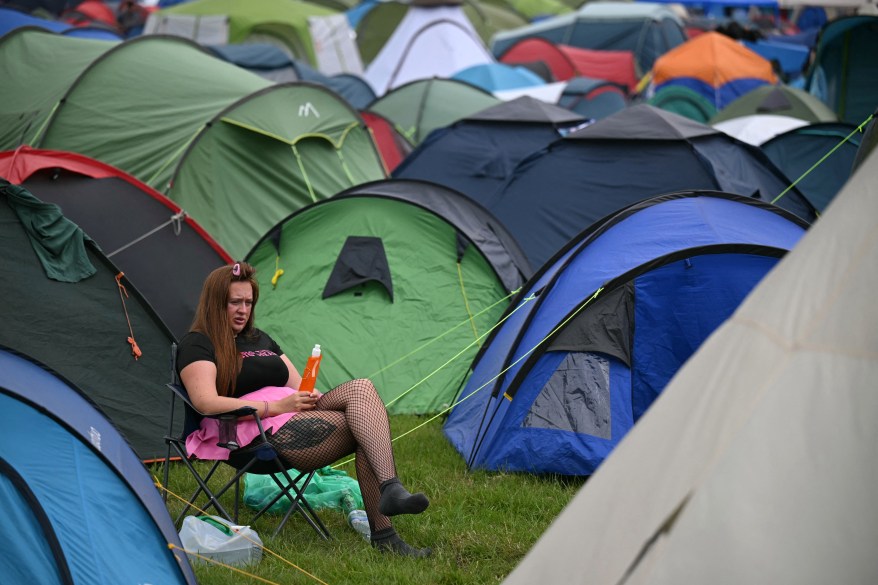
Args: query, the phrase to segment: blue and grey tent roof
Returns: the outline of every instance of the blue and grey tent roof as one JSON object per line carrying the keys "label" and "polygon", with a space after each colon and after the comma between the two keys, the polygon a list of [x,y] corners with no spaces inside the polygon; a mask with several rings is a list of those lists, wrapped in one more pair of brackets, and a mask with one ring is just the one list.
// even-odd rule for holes
{"label": "blue and grey tent roof", "polygon": [[160,495],[142,463],[117,429],[76,387],[33,360],[0,346],[0,468],[0,495],[7,518],[14,518],[18,537],[8,539],[0,556],[0,565],[6,578],[19,575],[27,582],[85,583],[94,581],[195,584],[196,580],[185,554],[174,553],[168,545],[182,549],[175,526]]}
{"label": "blue and grey tent roof", "polygon": [[[563,334],[578,322],[577,315],[589,318],[594,313],[619,314],[619,306],[608,312],[603,300],[647,298],[637,280],[678,264],[685,275],[688,265],[736,266],[741,258],[749,280],[738,284],[741,294],[805,233],[805,223],[782,209],[744,197],[718,192],[685,192],[661,196],[634,204],[581,233],[530,279],[513,301],[473,362],[473,372],[445,426],[445,434],[472,467],[589,475],[626,431],[646,402],[637,403],[638,387],[616,389],[613,395],[612,431],[605,435],[528,427],[521,422],[572,342]],[[623,322],[618,329],[604,330],[606,319],[594,327],[584,327],[602,334],[591,339],[588,351],[598,351],[632,368],[631,353],[642,347],[662,347],[671,340],[653,339],[631,341],[644,331]],[[740,299],[729,297],[720,302],[713,297],[698,306],[696,320],[717,321]],[[655,363],[657,380],[666,382],[674,372],[674,362]],[[683,314],[696,309],[687,305],[678,307],[678,320],[685,321]],[[580,387],[581,399],[590,400],[588,387]],[[686,342],[700,342],[702,331]],[[633,357],[634,365],[645,358],[642,353]],[[611,384],[619,381],[610,368]],[[612,338],[616,351],[612,351],[606,340]],[[634,285],[637,292],[623,290]]]}

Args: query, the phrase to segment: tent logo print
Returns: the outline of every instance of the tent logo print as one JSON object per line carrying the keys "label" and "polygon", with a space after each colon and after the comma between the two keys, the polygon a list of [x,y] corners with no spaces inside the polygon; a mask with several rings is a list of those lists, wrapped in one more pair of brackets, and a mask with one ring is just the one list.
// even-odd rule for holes
{"label": "tent logo print", "polygon": [[89,427],[89,437],[91,442],[95,448],[99,451],[101,450],[101,435],[99,431],[93,427]]}
{"label": "tent logo print", "polygon": [[299,116],[303,117],[307,116],[311,114],[319,118],[320,116],[319,112],[316,109],[311,102],[307,102],[299,106]]}

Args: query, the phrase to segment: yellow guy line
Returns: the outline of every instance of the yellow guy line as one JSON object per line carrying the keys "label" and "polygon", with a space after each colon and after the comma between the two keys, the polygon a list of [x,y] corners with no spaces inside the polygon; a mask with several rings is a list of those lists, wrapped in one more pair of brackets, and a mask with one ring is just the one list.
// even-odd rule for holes
{"label": "yellow guy line", "polygon": [[[290,566],[294,568],[323,585],[328,585],[327,583],[271,550],[267,548],[231,527],[238,534],[259,548]],[[205,515],[209,515],[209,513],[163,486],[157,478],[153,475],[154,484],[158,489],[165,492],[190,506]],[[272,583],[261,578],[255,575],[250,574],[236,568],[211,559],[205,559],[216,564],[220,565],[241,573],[246,574],[254,578],[267,583]],[[201,556],[176,546],[168,542],[169,548],[178,548],[189,554],[203,558]],[[170,464],[166,460],[165,465]]]}
{"label": "yellow guy line", "polygon": [[[445,332],[437,336],[408,353],[366,377],[373,379],[379,374],[395,366],[419,352],[423,350],[430,345],[438,341],[465,324],[468,321],[462,321]],[[511,297],[518,293],[521,289],[519,288],[511,292],[505,297],[487,307],[474,316],[478,317],[497,306],[497,305],[506,301]]]}
{"label": "yellow guy line", "polygon": [[842,140],[806,171],[775,198],[770,202],[774,204],[779,200],[789,191],[821,164],[839,148],[845,143],[850,140],[851,137],[858,132],[862,132],[865,125],[874,118],[874,113],[873,113],[847,136]]}
{"label": "yellow guy line", "polygon": [[[556,327],[533,347],[490,379],[467,395],[422,423],[392,439],[392,443],[421,428],[447,413],[459,404],[467,400],[475,395],[508,371],[532,353],[583,310],[587,306],[605,289],[601,287],[575,311]],[[342,466],[355,460],[355,457],[331,466],[335,468]],[[535,296],[531,295],[524,300],[526,301],[534,300]],[[508,395],[504,395],[508,399]]]}
{"label": "yellow guy line", "polygon": [[462,402],[467,400],[493,382],[532,353],[563,327],[596,298],[604,289],[601,287],[575,311],[566,319],[556,327],[533,347],[489,380],[468,395],[419,425],[400,435],[394,438],[393,442],[421,428],[449,411]]}
{"label": "yellow guy line", "polygon": [[236,567],[225,564],[216,560],[199,554],[181,547],[178,547],[170,542],[167,547],[172,550],[180,550],[189,556],[196,557],[204,561],[227,568],[234,572],[250,577],[258,581],[272,585],[280,585],[280,584],[263,578],[248,572],[242,570]]}
{"label": "yellow guy line", "polygon": [[385,404],[386,407],[391,405],[412,391],[427,380],[453,362],[488,335],[495,329],[508,319],[526,304],[535,298],[532,294],[522,301],[516,309],[511,312],[483,334],[470,343],[456,354],[450,358],[444,363],[435,369],[426,376],[417,382],[408,389],[392,400]]}
{"label": "yellow guy line", "polygon": [[470,323],[472,327],[475,338],[479,340],[479,336],[469,304],[464,284],[461,263],[457,261],[457,271],[465,307],[467,314],[468,314]]}

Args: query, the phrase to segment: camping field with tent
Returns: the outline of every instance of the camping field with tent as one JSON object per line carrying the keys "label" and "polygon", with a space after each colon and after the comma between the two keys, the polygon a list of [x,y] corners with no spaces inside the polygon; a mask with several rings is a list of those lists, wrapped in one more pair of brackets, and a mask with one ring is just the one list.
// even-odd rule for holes
{"label": "camping field with tent", "polygon": [[[0,0],[0,272],[0,394],[6,437],[0,444],[0,502],[14,535],[0,553],[3,583],[238,583],[242,582],[397,583],[877,583],[878,470],[869,449],[876,441],[874,382],[878,351],[876,186],[878,182],[878,6],[874,0],[680,0],[246,0]],[[300,371],[313,344],[324,347],[317,387],[325,392],[352,378],[371,379],[390,416],[398,474],[432,499],[424,514],[393,519],[401,533],[434,549],[428,559],[390,558],[375,551],[349,526],[342,497],[317,491],[329,477],[357,480],[352,456],[318,471],[302,490],[310,506],[263,514],[253,502],[260,466],[213,500],[202,494],[234,471],[171,449],[194,427],[171,388],[176,345],[190,328],[206,274],[239,260],[254,265],[260,287],[256,325],[271,335]],[[184,516],[213,514],[259,531],[261,561],[228,565],[184,543]],[[329,540],[315,538],[306,524],[316,517],[326,523]],[[282,480],[266,487],[283,503]]]}

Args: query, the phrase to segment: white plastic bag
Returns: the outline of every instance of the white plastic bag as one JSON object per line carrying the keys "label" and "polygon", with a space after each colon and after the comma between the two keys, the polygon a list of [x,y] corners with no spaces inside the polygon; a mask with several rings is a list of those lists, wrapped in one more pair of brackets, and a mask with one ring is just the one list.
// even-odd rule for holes
{"label": "white plastic bag", "polygon": [[[184,520],[179,535],[184,549],[228,565],[242,565],[259,562],[262,555],[262,542],[255,530],[247,526],[241,526],[233,524],[217,516],[187,516]],[[197,562],[203,560],[193,556],[191,560]]]}

